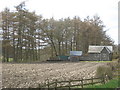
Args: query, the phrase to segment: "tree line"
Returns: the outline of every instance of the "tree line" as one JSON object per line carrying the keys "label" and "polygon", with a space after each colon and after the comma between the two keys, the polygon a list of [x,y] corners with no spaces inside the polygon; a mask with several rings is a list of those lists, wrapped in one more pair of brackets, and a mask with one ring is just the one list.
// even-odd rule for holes
{"label": "tree line", "polygon": [[10,9],[6,8],[1,12],[2,16],[2,27],[1,25],[2,33],[2,50],[3,62],[9,62],[9,59],[12,58],[14,62],[29,61],[38,61],[42,59],[42,55],[45,55],[45,58],[48,54],[48,57],[54,57],[60,55],[69,55],[69,52],[74,50],[77,51],[83,51],[84,54],[86,54],[88,50],[88,46],[91,45],[113,45],[114,43],[111,38],[107,35],[106,36],[106,32],[104,29],[105,26],[99,16],[96,15],[91,18],[89,16],[87,17],[83,20],[78,16],[76,16],[72,18],[62,18],[58,20],[54,19],[54,17],[53,17],[49,19],[44,19],[41,15],[37,15],[35,12],[31,12],[27,9],[25,7],[25,1],[21,3],[15,7],[16,11],[10,11]]}

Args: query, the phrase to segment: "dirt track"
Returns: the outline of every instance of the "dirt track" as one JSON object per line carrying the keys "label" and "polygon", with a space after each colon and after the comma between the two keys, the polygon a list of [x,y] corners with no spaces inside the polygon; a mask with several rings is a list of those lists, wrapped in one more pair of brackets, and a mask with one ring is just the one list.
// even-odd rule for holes
{"label": "dirt track", "polygon": [[102,62],[74,62],[72,63],[47,63],[31,64],[2,64],[2,87],[5,88],[21,88],[36,87],[39,85],[37,84],[44,82],[47,78],[51,80],[56,79],[62,80],[73,79],[77,79],[82,77],[85,78],[89,78],[95,75],[96,69],[98,66],[106,64],[104,61],[104,63]]}

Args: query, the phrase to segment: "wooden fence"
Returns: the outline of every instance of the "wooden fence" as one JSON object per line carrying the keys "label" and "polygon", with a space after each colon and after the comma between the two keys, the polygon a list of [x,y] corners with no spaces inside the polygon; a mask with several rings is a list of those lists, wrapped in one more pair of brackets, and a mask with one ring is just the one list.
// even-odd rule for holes
{"label": "wooden fence", "polygon": [[[113,79],[105,75],[104,76],[104,77],[101,77],[97,78],[99,77],[94,77],[87,79],[83,79],[83,78],[76,80],[69,80],[63,81],[55,80],[51,82],[50,80],[45,80],[47,81],[43,84],[39,84],[39,88],[48,88],[46,89],[52,88],[56,88],[54,89],[61,88],[70,88],[68,89],[77,87],[82,88],[83,88],[87,86],[88,85],[100,84],[104,84],[110,80],[108,79]],[[120,81],[120,67],[119,65],[117,69],[116,68],[114,75],[113,73],[113,78],[118,78]],[[119,83],[120,85],[120,82]]]}
{"label": "wooden fence", "polygon": [[39,83],[39,88],[49,88],[47,89],[52,88],[56,88],[54,89],[61,88],[69,88],[69,89],[73,87],[81,87],[82,88],[88,85],[92,85],[100,83],[103,84],[107,83],[105,82],[108,81],[106,77],[101,77],[103,78],[99,77],[101,78],[93,78],[93,77],[89,79],[82,79],[84,78],[77,80],[73,80],[61,81],[55,80],[52,82],[51,83],[48,79],[45,84],[41,85]]}

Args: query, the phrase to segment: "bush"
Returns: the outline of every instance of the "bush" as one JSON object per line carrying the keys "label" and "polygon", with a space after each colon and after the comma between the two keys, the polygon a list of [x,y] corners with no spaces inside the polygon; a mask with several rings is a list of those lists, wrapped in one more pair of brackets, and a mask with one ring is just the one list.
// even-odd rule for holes
{"label": "bush", "polygon": [[118,59],[119,58],[119,54],[117,53],[113,53],[112,59]]}
{"label": "bush", "polygon": [[107,76],[107,77],[109,80],[113,78],[113,72],[111,67],[109,66],[99,66],[97,69],[96,76],[99,77],[103,77]]}

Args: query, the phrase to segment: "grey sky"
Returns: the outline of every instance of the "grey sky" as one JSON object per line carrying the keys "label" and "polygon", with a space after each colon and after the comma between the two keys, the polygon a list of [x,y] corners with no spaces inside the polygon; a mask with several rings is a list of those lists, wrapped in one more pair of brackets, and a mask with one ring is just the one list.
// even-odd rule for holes
{"label": "grey sky", "polygon": [[120,45],[120,2],[119,0],[118,9],[119,7],[118,12],[118,16],[119,14],[118,19],[118,42]]}
{"label": "grey sky", "polygon": [[[115,42],[117,45],[118,41],[118,1],[120,0],[26,0],[26,3],[27,8],[31,11],[37,11],[35,12],[39,15],[41,15],[45,18],[49,18],[54,17],[56,19],[64,18],[67,17],[71,17],[78,16],[82,19],[86,18],[88,16],[92,17],[92,16],[97,14],[99,16],[106,26],[105,30],[107,30],[108,28],[107,34],[111,36],[111,37]],[[21,1],[25,1],[25,0],[0,0],[0,11],[2,11],[5,7],[9,7],[12,11],[14,7],[14,6],[19,4]]]}

